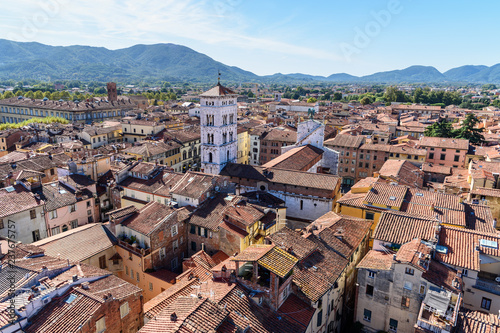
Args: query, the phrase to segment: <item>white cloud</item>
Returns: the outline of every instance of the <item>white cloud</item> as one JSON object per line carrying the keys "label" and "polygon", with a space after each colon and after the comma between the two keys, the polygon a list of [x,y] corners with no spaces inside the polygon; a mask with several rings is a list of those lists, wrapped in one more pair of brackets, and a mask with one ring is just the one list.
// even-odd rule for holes
{"label": "white cloud", "polygon": [[[306,45],[298,45],[265,36],[252,36],[248,31],[252,30],[245,19],[244,15],[240,12],[243,0],[158,0],[140,1],[122,0],[80,1],[76,2],[65,0],[21,0],[16,3],[16,7],[5,8],[3,16],[16,17],[13,21],[4,22],[4,26],[11,27],[10,33],[4,34],[5,38],[28,41],[38,41],[55,45],[84,44],[119,48],[141,43],[177,42],[189,46],[189,40],[207,44],[247,50],[260,50],[332,61],[342,61],[342,57],[317,47]],[[37,30],[33,33],[24,33],[22,28],[32,24]],[[33,22],[34,15],[47,17],[46,22]],[[31,8],[23,12],[18,8]]]}

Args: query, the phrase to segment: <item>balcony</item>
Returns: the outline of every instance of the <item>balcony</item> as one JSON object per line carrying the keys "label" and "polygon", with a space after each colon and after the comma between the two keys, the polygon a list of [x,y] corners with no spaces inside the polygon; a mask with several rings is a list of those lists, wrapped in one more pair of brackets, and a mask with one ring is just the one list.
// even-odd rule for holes
{"label": "balcony", "polygon": [[[438,333],[447,333],[451,332],[456,323],[458,313],[461,302],[461,294],[451,296],[451,293],[444,292],[435,292],[430,290],[428,293],[433,293],[433,295],[428,294],[422,303],[416,326],[431,332]],[[435,306],[437,304],[444,307],[439,310],[425,303],[427,302]],[[446,304],[446,300],[448,300],[449,304]],[[439,299],[438,303],[435,302]]]}
{"label": "balcony", "polygon": [[148,249],[141,248],[132,244],[130,244],[126,241],[119,239],[118,240],[118,244],[129,251],[134,253],[138,256],[149,256],[147,255],[151,254],[151,248],[146,248]]}
{"label": "balcony", "polygon": [[[500,296],[500,284],[495,281],[493,277],[489,275],[487,276],[486,277],[484,273],[480,272],[478,277],[473,287],[473,288],[488,292]],[[495,277],[496,279],[496,274]]]}

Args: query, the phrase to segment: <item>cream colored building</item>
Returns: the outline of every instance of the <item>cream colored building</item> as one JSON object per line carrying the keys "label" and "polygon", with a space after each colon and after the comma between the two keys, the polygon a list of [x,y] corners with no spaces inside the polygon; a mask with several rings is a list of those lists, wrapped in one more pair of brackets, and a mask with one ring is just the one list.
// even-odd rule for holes
{"label": "cream colored building", "polygon": [[249,164],[250,148],[250,137],[249,132],[247,128],[238,128],[238,132],[237,137],[238,141],[237,150],[237,163],[240,164]]}

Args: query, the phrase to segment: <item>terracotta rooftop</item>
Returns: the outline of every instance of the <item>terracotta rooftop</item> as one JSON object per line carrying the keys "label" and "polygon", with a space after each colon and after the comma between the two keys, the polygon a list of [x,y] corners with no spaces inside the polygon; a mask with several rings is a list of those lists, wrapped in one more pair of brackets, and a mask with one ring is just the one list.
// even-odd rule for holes
{"label": "terracotta rooftop", "polygon": [[265,168],[260,166],[256,166],[241,164],[236,164],[228,163],[225,168],[221,171],[221,175],[240,178],[250,179],[260,181],[304,187],[315,189],[334,191],[340,183],[341,178],[337,176],[328,174],[312,173],[292,170],[288,170],[273,168]]}
{"label": "terracotta rooftop", "polygon": [[97,254],[113,248],[116,240],[114,236],[107,230],[105,226],[100,223],[88,224],[38,241],[32,244],[45,250],[45,255],[56,257],[60,256],[63,259],[68,259],[72,261],[79,262],[83,261]]}
{"label": "terracotta rooftop", "polygon": [[307,145],[295,148],[294,148],[264,164],[263,167],[267,168],[272,167],[284,169],[304,171],[308,171],[306,167],[312,162],[316,162],[320,160],[323,154],[323,150],[319,148],[315,147],[311,145]]}
{"label": "terracotta rooftop", "polygon": [[383,270],[387,271],[391,269],[393,262],[393,254],[389,252],[373,250],[370,250],[357,265],[357,269],[361,268],[373,270]]}
{"label": "terracotta rooftop", "polygon": [[461,139],[448,138],[432,137],[424,137],[426,136],[420,138],[419,145],[423,147],[430,147],[441,148],[461,150],[469,150],[469,140]]}
{"label": "terracotta rooftop", "polygon": [[144,235],[149,235],[159,224],[168,223],[175,224],[178,222],[176,210],[154,201],[149,203],[143,207],[140,210],[120,223],[123,225]]}
{"label": "terracotta rooftop", "polygon": [[205,92],[200,95],[200,97],[212,97],[225,96],[229,96],[236,95],[236,93],[230,89],[221,85],[219,82],[217,85]]}
{"label": "terracotta rooftop", "polygon": [[36,198],[34,194],[21,185],[17,185],[4,188],[0,188],[0,219],[23,211],[34,209],[44,204],[42,200]]}

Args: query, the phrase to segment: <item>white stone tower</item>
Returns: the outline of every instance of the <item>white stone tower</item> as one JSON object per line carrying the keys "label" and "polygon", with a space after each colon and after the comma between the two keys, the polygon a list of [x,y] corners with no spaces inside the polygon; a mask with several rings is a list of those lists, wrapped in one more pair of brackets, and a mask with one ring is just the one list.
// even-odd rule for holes
{"label": "white stone tower", "polygon": [[201,136],[201,168],[203,172],[218,175],[228,162],[236,162],[237,158],[237,94],[231,90],[221,85],[220,78],[218,84],[211,89],[200,95],[200,114]]}

